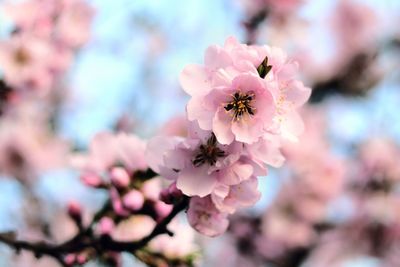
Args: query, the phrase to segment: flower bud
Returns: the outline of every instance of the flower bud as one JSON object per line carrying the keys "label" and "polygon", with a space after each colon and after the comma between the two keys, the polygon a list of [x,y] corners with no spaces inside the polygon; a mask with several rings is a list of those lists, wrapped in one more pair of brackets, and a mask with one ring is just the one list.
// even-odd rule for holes
{"label": "flower bud", "polygon": [[167,204],[172,204],[173,202],[173,200],[169,192],[168,188],[163,189],[160,193],[159,198],[162,202],[163,202]]}
{"label": "flower bud", "polygon": [[114,229],[115,225],[114,221],[110,218],[108,217],[103,217],[99,222],[98,227],[98,231],[100,235],[110,235]]}
{"label": "flower bud", "polygon": [[134,189],[130,191],[123,197],[123,203],[125,207],[133,211],[136,211],[142,208],[144,203],[144,198],[142,193],[137,190]]}
{"label": "flower bud", "polygon": [[183,195],[182,191],[181,190],[177,188],[176,183],[175,181],[174,183],[173,183],[168,187],[168,191],[171,196],[175,199],[181,198]]}
{"label": "flower bud", "polygon": [[110,173],[110,177],[112,184],[118,188],[124,188],[128,186],[129,186],[130,181],[130,177],[128,173],[125,168],[121,167],[115,167],[111,169]]}
{"label": "flower bud", "polygon": [[173,209],[173,205],[169,205],[161,201],[156,201],[154,205],[154,209],[156,212],[157,216],[157,220],[159,221],[163,219],[167,216],[169,215],[169,214],[172,210]]}
{"label": "flower bud", "polygon": [[82,215],[81,205],[76,201],[70,201],[68,204],[68,213],[71,218],[76,221],[79,222],[81,221],[81,213]]}
{"label": "flower bud", "polygon": [[67,266],[73,266],[71,265],[75,264],[76,259],[76,255],[74,254],[69,254],[64,257],[64,261]]}
{"label": "flower bud", "polygon": [[160,200],[167,204],[172,204],[178,201],[182,198],[183,194],[181,190],[179,190],[176,186],[176,182],[175,182],[171,184],[170,185],[168,188],[164,189],[160,192],[160,197],[159,195]]}
{"label": "flower bud", "polygon": [[87,255],[83,253],[82,253],[80,254],[76,257],[76,259],[77,263],[81,265],[85,264],[88,260]]}

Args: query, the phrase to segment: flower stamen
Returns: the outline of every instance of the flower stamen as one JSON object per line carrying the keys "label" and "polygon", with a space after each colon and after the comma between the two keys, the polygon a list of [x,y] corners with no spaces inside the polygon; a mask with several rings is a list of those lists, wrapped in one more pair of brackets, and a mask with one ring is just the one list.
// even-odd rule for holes
{"label": "flower stamen", "polygon": [[226,111],[231,111],[233,116],[233,119],[237,121],[241,119],[245,114],[254,115],[255,113],[256,108],[252,107],[252,102],[255,98],[255,94],[250,92],[248,93],[243,93],[239,91],[232,95],[232,101],[230,102],[225,106],[224,107]]}
{"label": "flower stamen", "polygon": [[225,152],[218,147],[217,146],[217,141],[215,136],[213,132],[211,136],[208,140],[206,144],[201,144],[198,152],[195,156],[192,162],[195,167],[199,167],[204,164],[207,163],[211,166],[215,165],[215,162],[216,164],[218,158],[223,157],[225,156]]}

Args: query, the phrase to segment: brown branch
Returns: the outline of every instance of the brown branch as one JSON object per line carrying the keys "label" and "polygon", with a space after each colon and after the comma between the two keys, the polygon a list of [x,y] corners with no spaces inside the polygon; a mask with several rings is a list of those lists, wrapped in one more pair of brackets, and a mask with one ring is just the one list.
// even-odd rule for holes
{"label": "brown branch", "polygon": [[88,248],[92,248],[101,253],[109,251],[116,252],[128,252],[132,253],[143,248],[152,240],[159,235],[164,234],[173,235],[173,233],[167,229],[168,225],[176,215],[187,208],[189,200],[189,198],[183,198],[181,201],[175,204],[172,210],[167,217],[166,217],[155,226],[151,233],[138,241],[124,242],[115,240],[108,236],[93,236],[93,228],[96,222],[101,218],[101,214],[105,214],[111,207],[107,203],[93,218],[93,220],[87,228],[80,231],[71,239],[61,244],[53,244],[45,242],[30,242],[16,239],[15,234],[5,233],[0,233],[0,242],[6,244],[15,249],[17,253],[21,250],[31,251],[38,259],[39,258],[45,255],[54,258],[63,266],[67,266],[64,262],[64,256],[71,253],[76,253],[84,250]]}
{"label": "brown branch", "polygon": [[244,28],[245,26],[246,34],[246,43],[249,45],[253,44],[256,42],[258,29],[260,26],[266,19],[268,15],[268,11],[267,8],[265,8],[258,11],[258,12],[254,14],[250,17],[244,22],[243,23]]}

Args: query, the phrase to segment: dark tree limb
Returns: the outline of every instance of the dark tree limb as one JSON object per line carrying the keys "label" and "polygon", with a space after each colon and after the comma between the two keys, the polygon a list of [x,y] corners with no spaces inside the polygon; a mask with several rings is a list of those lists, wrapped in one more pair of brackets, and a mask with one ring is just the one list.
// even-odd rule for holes
{"label": "dark tree limb", "polygon": [[189,198],[183,198],[180,202],[176,203],[168,216],[155,225],[151,233],[138,241],[124,242],[115,240],[111,237],[107,235],[101,236],[95,236],[93,228],[98,220],[101,218],[101,214],[105,214],[111,206],[106,204],[93,218],[93,220],[88,227],[79,231],[76,235],[66,242],[59,244],[54,244],[46,242],[32,242],[21,240],[17,240],[14,233],[0,233],[0,242],[9,246],[14,249],[18,253],[22,250],[31,251],[37,259],[46,256],[51,257],[58,261],[63,266],[67,266],[64,261],[64,257],[71,253],[77,253],[87,249],[94,249],[98,252],[128,252],[132,253],[145,247],[152,240],[159,235],[166,234],[173,236],[172,232],[168,230],[167,226],[179,213],[187,208],[189,200]]}

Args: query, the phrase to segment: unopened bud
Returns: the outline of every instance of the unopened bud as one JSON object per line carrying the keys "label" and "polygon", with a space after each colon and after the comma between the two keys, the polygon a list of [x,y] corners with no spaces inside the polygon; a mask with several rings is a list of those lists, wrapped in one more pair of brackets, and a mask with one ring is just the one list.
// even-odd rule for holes
{"label": "unopened bud", "polygon": [[111,235],[112,231],[114,230],[115,224],[113,220],[111,218],[107,217],[103,217],[99,222],[98,227],[98,231],[100,235]]}
{"label": "unopened bud", "polygon": [[176,187],[176,183],[175,182],[171,184],[170,185],[168,188],[164,189],[160,192],[160,200],[166,203],[167,204],[173,204],[177,202],[182,199],[183,194],[181,190],[180,190]]}
{"label": "unopened bud", "polygon": [[176,182],[172,183],[168,188],[168,190],[172,197],[176,199],[180,198],[184,195],[183,194],[181,190],[177,188],[176,183]]}
{"label": "unopened bud", "polygon": [[137,190],[134,189],[130,191],[123,197],[123,203],[125,207],[133,211],[136,211],[142,208],[144,203],[144,197],[142,193]]}
{"label": "unopened bud", "polygon": [[75,264],[76,260],[76,255],[74,254],[69,254],[64,257],[64,261],[67,266],[73,266],[71,265]]}
{"label": "unopened bud", "polygon": [[169,205],[161,201],[158,201],[154,203],[154,209],[156,212],[157,216],[157,220],[159,221],[163,219],[169,215],[173,208],[173,205]]}
{"label": "unopened bud", "polygon": [[88,259],[86,254],[82,253],[80,254],[76,257],[76,259],[77,263],[81,265],[85,264],[86,263]]}
{"label": "unopened bud", "polygon": [[81,221],[81,217],[82,213],[81,206],[77,201],[70,201],[68,204],[68,213],[71,218],[76,221],[79,222]]}
{"label": "unopened bud", "polygon": [[168,188],[163,189],[160,193],[159,198],[162,202],[163,202],[167,204],[172,204],[173,202],[173,200],[169,192]]}
{"label": "unopened bud", "polygon": [[124,188],[128,186],[129,186],[130,181],[130,177],[128,173],[125,168],[119,167],[115,167],[111,169],[110,174],[110,178],[113,185],[119,188]]}

